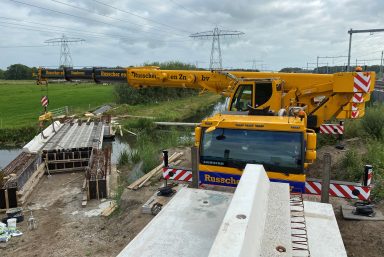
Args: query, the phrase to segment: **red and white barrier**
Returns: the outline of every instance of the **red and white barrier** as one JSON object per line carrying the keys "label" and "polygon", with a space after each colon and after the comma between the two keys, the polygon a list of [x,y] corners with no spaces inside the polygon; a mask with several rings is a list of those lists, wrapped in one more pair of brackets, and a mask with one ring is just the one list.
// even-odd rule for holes
{"label": "red and white barrier", "polygon": [[165,168],[164,166],[163,171],[163,175],[164,179],[169,180],[169,179],[174,180],[189,182],[192,182],[192,172],[189,170],[181,169]]}
{"label": "red and white barrier", "polygon": [[[350,199],[367,200],[369,199],[371,190],[371,187],[369,186],[353,185],[349,184],[333,183],[331,181],[329,193],[330,196],[346,198]],[[320,195],[321,193],[321,189],[322,187],[321,182],[315,181],[306,181],[305,188],[305,193],[310,194],[315,194]]]}
{"label": "red and white barrier", "polygon": [[364,169],[363,184],[365,186],[370,186],[372,181],[373,173],[372,166],[370,165],[365,165]]}
{"label": "red and white barrier", "polygon": [[342,135],[344,132],[344,126],[340,124],[322,124],[320,127],[320,133],[325,134],[338,134]]}
{"label": "red and white barrier", "polygon": [[367,186],[371,186],[370,185],[372,181],[372,178],[373,174],[372,173],[372,169],[370,169],[368,174],[367,185]]}

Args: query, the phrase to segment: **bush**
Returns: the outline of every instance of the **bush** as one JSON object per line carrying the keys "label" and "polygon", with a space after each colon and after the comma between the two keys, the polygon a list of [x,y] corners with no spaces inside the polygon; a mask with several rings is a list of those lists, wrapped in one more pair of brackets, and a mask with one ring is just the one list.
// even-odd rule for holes
{"label": "bush", "polygon": [[129,156],[130,156],[127,150],[125,148],[120,154],[118,158],[118,164],[119,166],[123,166],[126,165],[130,163],[130,159]]}
{"label": "bush", "polygon": [[[373,182],[374,186],[371,193],[371,199],[376,202],[381,201],[383,198],[384,200],[384,177],[383,173],[374,173]],[[373,171],[376,172],[376,170]]]}
{"label": "bush", "polygon": [[363,173],[363,169],[364,165],[362,159],[362,158],[356,151],[352,150],[348,150],[345,155],[341,160],[339,166],[338,164],[340,172],[337,173],[337,179],[350,181],[357,182],[361,180]]}
{"label": "bush", "polygon": [[361,121],[361,124],[363,129],[368,135],[380,140],[383,139],[384,116],[384,106],[382,105],[378,105],[380,106],[376,106],[369,108],[367,108],[366,111],[365,115]]}
{"label": "bush", "polygon": [[350,120],[346,120],[344,124],[345,129],[344,134],[344,138],[350,138],[366,136],[362,127],[361,120],[352,120],[348,119]]}
{"label": "bush", "polygon": [[337,142],[337,136],[326,134],[322,134],[318,133],[317,136],[317,148],[319,148],[326,145],[335,145]]}
{"label": "bush", "polygon": [[140,156],[139,152],[136,150],[131,150],[130,155],[130,162],[134,164],[135,164],[139,163],[141,159]]}
{"label": "bush", "polygon": [[0,129],[0,144],[4,144],[5,145],[10,144],[14,144],[16,143],[17,145],[22,144],[31,140],[39,131],[38,127],[34,127],[30,127],[10,128],[4,128]]}

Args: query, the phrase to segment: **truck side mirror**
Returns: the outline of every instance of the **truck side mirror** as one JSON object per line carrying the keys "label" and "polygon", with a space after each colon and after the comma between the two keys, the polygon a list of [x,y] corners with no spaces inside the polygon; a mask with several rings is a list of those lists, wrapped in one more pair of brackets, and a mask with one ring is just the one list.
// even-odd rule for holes
{"label": "truck side mirror", "polygon": [[199,147],[201,139],[201,131],[202,131],[201,127],[197,126],[196,128],[195,126],[195,146],[198,147]]}
{"label": "truck side mirror", "polygon": [[[307,163],[309,164],[313,163],[316,159],[317,155],[316,150],[316,143],[317,137],[316,133],[312,132],[307,132],[306,152],[305,158]],[[309,165],[304,165],[307,166]]]}
{"label": "truck side mirror", "polygon": [[317,137],[316,133],[310,132],[311,133],[307,133],[307,144],[306,146],[307,150],[315,150],[316,148]]}

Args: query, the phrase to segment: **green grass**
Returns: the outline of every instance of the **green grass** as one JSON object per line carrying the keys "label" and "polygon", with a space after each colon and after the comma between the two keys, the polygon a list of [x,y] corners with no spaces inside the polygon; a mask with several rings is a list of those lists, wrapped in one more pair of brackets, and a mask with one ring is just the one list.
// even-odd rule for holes
{"label": "green grass", "polygon": [[14,81],[0,80],[0,128],[21,127],[36,126],[38,117],[43,111],[40,102],[40,98],[44,95],[48,94],[50,103],[47,110],[67,106],[74,112],[82,112],[101,105],[105,103],[110,103],[114,101],[113,90],[113,86],[104,86],[91,83],[73,84],[49,84],[47,92],[40,87],[36,85],[34,81]]}
{"label": "green grass", "polygon": [[[194,96],[168,101],[138,105],[133,106],[124,104],[109,112],[113,115],[121,115],[128,114],[132,115],[153,117],[159,121],[182,121],[192,117],[201,113],[205,113],[209,107],[217,103],[221,98],[221,96],[208,93],[200,96]],[[121,123],[130,128],[140,128],[149,126],[151,124],[142,124],[147,122],[151,123],[150,121],[136,118],[131,118],[121,122]]]}

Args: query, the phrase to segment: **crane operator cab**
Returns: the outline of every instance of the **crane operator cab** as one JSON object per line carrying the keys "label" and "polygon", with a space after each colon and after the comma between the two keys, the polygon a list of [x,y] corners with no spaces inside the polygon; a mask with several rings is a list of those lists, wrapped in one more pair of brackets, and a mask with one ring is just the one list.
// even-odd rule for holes
{"label": "crane operator cab", "polygon": [[229,107],[229,111],[244,112],[249,112],[250,115],[264,115],[271,116],[278,112],[282,107],[282,90],[283,84],[281,80],[277,79],[244,79],[240,81],[238,86],[232,97],[231,103]]}

